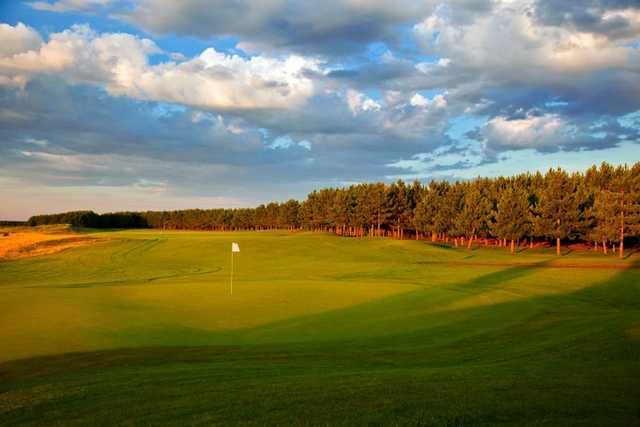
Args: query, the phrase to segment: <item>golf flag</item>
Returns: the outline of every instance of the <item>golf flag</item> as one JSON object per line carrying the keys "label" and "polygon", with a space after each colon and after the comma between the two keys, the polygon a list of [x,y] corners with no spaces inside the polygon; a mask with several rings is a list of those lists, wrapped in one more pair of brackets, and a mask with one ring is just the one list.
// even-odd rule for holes
{"label": "golf flag", "polygon": [[233,253],[238,252],[240,252],[239,244],[235,242],[232,242],[231,251],[231,265],[230,286],[230,294],[233,295]]}

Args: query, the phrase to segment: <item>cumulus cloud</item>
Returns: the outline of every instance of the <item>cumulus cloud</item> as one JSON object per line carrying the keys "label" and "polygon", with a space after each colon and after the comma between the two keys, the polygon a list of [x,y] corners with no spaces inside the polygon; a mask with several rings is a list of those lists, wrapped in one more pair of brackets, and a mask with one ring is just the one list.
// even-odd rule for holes
{"label": "cumulus cloud", "polygon": [[[39,8],[55,12],[108,11],[147,32],[147,36],[98,32],[82,25],[45,35],[23,24],[1,24],[0,69],[0,181],[29,186],[120,187],[139,192],[198,195],[227,200],[238,194],[254,202],[301,195],[319,186],[411,176],[471,177],[480,171],[499,175],[501,159],[531,156],[532,162],[545,156],[584,153],[594,149],[627,150],[640,140],[640,89],[639,8],[635,0],[588,0],[580,4],[556,0],[463,0],[387,1],[331,0],[320,5],[296,0],[237,1],[169,0],[116,1],[51,0]],[[216,46],[193,53],[163,51],[152,39],[156,35],[194,35]],[[191,38],[160,38],[158,44],[176,49]],[[91,17],[96,29],[105,23]],[[233,36],[222,41],[217,36]]]}
{"label": "cumulus cloud", "polygon": [[[598,25],[587,25],[587,19],[577,18],[584,5],[550,0],[531,0],[519,2],[502,0],[491,3],[491,10],[478,13],[462,13],[460,7],[450,3],[437,6],[433,13],[414,26],[414,33],[425,52],[436,56],[437,60],[414,65],[424,78],[404,79],[408,87],[447,88],[450,107],[463,107],[464,114],[489,117],[489,122],[480,132],[489,149],[498,150],[527,147],[550,149],[566,148],[571,149],[611,146],[636,133],[611,126],[606,138],[593,138],[588,129],[598,114],[606,116],[629,113],[640,109],[640,50],[635,45],[640,38],[640,28],[636,25],[640,10],[636,2],[590,0],[594,7],[587,12],[597,18]],[[531,113],[523,117],[522,111]],[[553,16],[566,18],[554,20]],[[615,21],[621,25],[611,25]]]}
{"label": "cumulus cloud", "polygon": [[323,2],[320,9],[318,4],[301,0],[226,1],[192,0],[143,0],[130,10],[121,10],[119,17],[156,34],[170,34],[193,35],[206,39],[215,36],[231,35],[241,39],[240,47],[251,51],[282,49],[331,55],[357,52],[372,41],[386,41],[392,43],[398,38],[394,30],[398,25],[413,21],[416,16],[423,16],[431,7],[430,2],[418,2],[410,0],[391,2],[380,0],[331,0]]}
{"label": "cumulus cloud", "polygon": [[[49,42],[30,45],[13,52],[3,53],[0,57],[0,76],[17,77],[26,82],[33,74],[44,73],[58,73],[70,81],[84,83],[103,83],[113,90],[120,86],[130,86],[135,79],[137,73],[143,72],[147,64],[147,55],[161,51],[152,40],[139,38],[126,34],[106,34],[99,36],[87,26],[76,25],[69,29],[49,36]],[[31,34],[20,30],[19,25],[13,28],[14,34],[25,39],[31,38]],[[29,28],[30,33],[35,31]]]}
{"label": "cumulus cloud", "polygon": [[557,26],[565,26],[585,32],[593,32],[603,34],[612,39],[625,39],[637,37],[640,30],[640,13],[637,0],[587,0],[579,2],[569,2],[561,0],[537,0],[532,8],[536,19],[543,24]]}
{"label": "cumulus cloud", "polygon": [[626,141],[637,142],[640,136],[640,129],[632,125],[627,125],[611,117],[602,117],[596,122],[564,117],[554,113],[537,114],[532,111],[522,117],[511,117],[497,116],[490,119],[482,127],[471,134],[478,140],[482,142],[483,146],[493,153],[508,150],[534,149],[541,152],[556,151],[561,149],[570,150],[598,149],[616,146]]}
{"label": "cumulus cloud", "polygon": [[[0,107],[10,106],[25,119],[20,121],[0,117],[0,192],[18,202],[3,211],[4,217],[20,218],[42,210],[37,201],[47,200],[46,194],[59,194],[59,198],[46,207],[54,211],[67,209],[71,200],[64,198],[59,189],[64,187],[78,204],[85,194],[84,208],[108,210],[129,209],[147,209],[153,206],[171,209],[183,207],[245,206],[283,198],[283,193],[300,198],[315,186],[308,181],[324,176],[322,170],[310,170],[304,166],[310,157],[310,142],[296,138],[297,145],[291,149],[272,150],[261,132],[240,119],[232,116],[160,106],[156,103],[106,96],[103,90],[91,85],[67,85],[58,78],[37,77],[22,91],[0,87]],[[102,202],[93,204],[92,194],[112,195]],[[135,194],[130,205],[122,198],[124,194]],[[38,197],[29,199],[26,195],[39,188]],[[152,194],[162,195],[155,203],[150,198]],[[20,205],[24,206],[24,214],[15,214]],[[11,189],[23,188],[23,197]],[[234,132],[242,126],[243,132]]]}
{"label": "cumulus cloud", "polygon": [[0,56],[5,57],[10,56],[24,52],[38,49],[42,45],[42,40],[38,32],[20,22],[13,26],[4,23],[0,23],[0,39],[3,41],[0,45]]}
{"label": "cumulus cloud", "polygon": [[142,99],[158,99],[202,108],[227,109],[293,108],[299,106],[314,94],[314,81],[305,75],[305,70],[319,70],[319,62],[299,56],[291,56],[283,60],[261,56],[246,59],[236,55],[227,55],[209,47],[196,58],[178,64],[170,63],[149,67],[137,76],[135,84],[124,85],[123,93]]}
{"label": "cumulus cloud", "polygon": [[[640,41],[640,31],[633,25],[627,25],[627,38],[622,40],[612,32],[594,30],[584,26],[570,25],[541,19],[534,12],[543,6],[532,0],[517,2],[502,0],[492,3],[492,9],[483,13],[461,14],[460,8],[448,3],[437,7],[432,14],[414,26],[414,33],[424,51],[439,58],[437,62],[415,64],[424,77],[416,82],[431,87],[443,87],[449,90],[451,100],[458,99],[468,103],[478,103],[493,98],[491,115],[503,113],[500,108],[533,108],[546,101],[542,97],[558,97],[569,103],[572,109],[601,107],[605,109],[629,112],[639,108],[637,76],[640,71],[640,49],[635,48],[631,40]],[[600,18],[606,21],[623,15],[634,21],[640,10],[636,3],[635,8],[597,8]],[[593,98],[594,89],[611,95]],[[522,95],[526,90],[534,96],[527,98]]]}
{"label": "cumulus cloud", "polygon": [[569,143],[575,135],[576,129],[571,126],[567,123],[559,116],[555,114],[547,114],[540,116],[528,116],[524,118],[516,119],[510,119],[505,117],[499,116],[493,118],[488,121],[482,130],[482,134],[486,142],[492,147],[529,148],[541,148],[549,145],[556,147]]}
{"label": "cumulus cloud", "polygon": [[0,61],[0,84],[19,83],[24,84],[31,75],[41,73],[58,74],[73,83],[91,83],[101,85],[112,95],[123,95],[140,99],[173,102],[205,109],[233,110],[271,108],[293,108],[301,104],[314,93],[314,81],[306,75],[306,71],[319,71],[320,63],[316,60],[294,55],[281,59],[258,55],[248,58],[221,53],[212,48],[206,49],[198,56],[179,63],[171,62],[150,65],[148,59],[149,55],[162,52],[152,40],[122,33],[108,34],[97,34],[86,26],[75,26],[68,30],[50,35],[48,42],[35,44],[33,30],[19,25],[15,27],[7,26],[3,30],[19,41],[13,45],[13,50],[2,52]]}
{"label": "cumulus cloud", "polygon": [[446,108],[447,104],[446,98],[441,94],[436,95],[433,99],[429,99],[418,93],[415,93],[410,100],[410,104],[415,107],[428,108],[432,107],[438,109],[442,108]]}
{"label": "cumulus cloud", "polygon": [[359,114],[360,112],[373,111],[378,111],[381,109],[381,105],[376,101],[357,91],[352,89],[348,89],[346,93],[346,98],[349,108],[354,116]]}
{"label": "cumulus cloud", "polygon": [[[352,116],[343,93],[317,98],[306,109],[268,110],[268,118],[262,117],[264,110],[256,110],[242,118],[235,114],[207,112],[120,97],[110,97],[94,85],[64,85],[58,77],[40,76],[31,81],[23,91],[0,89],[0,108],[9,106],[25,120],[0,119],[0,177],[19,179],[30,185],[73,186],[135,186],[141,178],[151,182],[164,181],[169,192],[208,196],[242,194],[245,198],[256,201],[282,198],[285,191],[288,196],[301,197],[314,188],[347,180],[375,180],[385,176],[388,161],[431,149],[448,139],[441,134],[443,123],[427,111],[410,105],[408,98],[388,105],[384,98],[379,100],[382,109]],[[49,101],[56,98],[55,106]]]}
{"label": "cumulus cloud", "polygon": [[[587,31],[580,28],[551,26],[537,20],[528,12],[534,5],[530,2],[498,1],[492,13],[479,15],[469,22],[457,22],[451,7],[441,6],[431,15],[415,26],[415,33],[426,50],[449,60],[453,64],[476,70],[482,74],[505,80],[536,81],[550,77],[549,73],[584,73],[603,69],[630,68],[640,70],[639,51],[616,41],[606,34]],[[616,13],[627,13],[631,17],[635,17],[638,10],[630,10],[623,12],[603,12],[602,20]],[[632,35],[640,37],[640,26]]]}

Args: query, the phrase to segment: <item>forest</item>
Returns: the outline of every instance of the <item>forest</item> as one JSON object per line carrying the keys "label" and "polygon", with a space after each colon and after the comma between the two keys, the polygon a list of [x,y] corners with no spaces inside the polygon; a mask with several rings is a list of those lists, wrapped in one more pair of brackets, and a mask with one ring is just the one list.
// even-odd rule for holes
{"label": "forest", "polygon": [[607,254],[612,251],[624,257],[625,244],[636,244],[640,235],[640,161],[632,165],[613,166],[604,162],[583,172],[569,173],[559,168],[542,173],[527,173],[509,177],[481,178],[465,181],[434,180],[426,184],[416,181],[410,184],[400,181],[392,183],[364,183],[342,188],[327,188],[311,192],[303,202],[292,200],[280,203],[273,202],[253,208],[128,212],[97,214],[91,211],[80,211],[30,217],[28,224],[32,226],[63,223],[78,227],[107,228],[154,228],[170,230],[204,230],[221,231],[282,229],[332,232],[342,236],[361,237],[382,236],[403,239],[427,240],[470,248],[475,245],[507,247],[512,253],[521,246],[554,245],[559,256],[562,242],[577,241],[588,243],[594,250]]}

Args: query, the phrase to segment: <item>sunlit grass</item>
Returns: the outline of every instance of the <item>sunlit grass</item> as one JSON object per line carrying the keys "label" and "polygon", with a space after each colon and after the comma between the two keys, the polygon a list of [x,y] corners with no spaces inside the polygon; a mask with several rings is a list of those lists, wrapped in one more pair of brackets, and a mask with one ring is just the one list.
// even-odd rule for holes
{"label": "sunlit grass", "polygon": [[[436,425],[497,424],[631,424],[639,421],[640,329],[640,272],[636,255],[623,260],[598,254],[574,252],[559,258],[542,249],[511,255],[505,249],[452,249],[423,242],[382,239],[352,239],[311,233],[207,233],[142,230],[90,234],[101,242],[45,256],[0,263],[0,361],[0,418],[19,423],[106,424],[140,418],[146,423],[341,424],[390,423]],[[241,252],[235,259],[234,292],[230,296],[230,242],[240,242]]]}

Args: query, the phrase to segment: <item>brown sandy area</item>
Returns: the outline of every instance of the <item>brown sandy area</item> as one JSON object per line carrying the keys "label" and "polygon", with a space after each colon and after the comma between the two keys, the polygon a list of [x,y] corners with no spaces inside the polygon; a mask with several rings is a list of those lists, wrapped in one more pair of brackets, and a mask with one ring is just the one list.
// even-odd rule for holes
{"label": "brown sandy area", "polygon": [[97,242],[99,239],[67,231],[43,231],[39,230],[33,231],[22,228],[17,229],[0,229],[0,259],[14,259],[49,254],[70,248]]}

